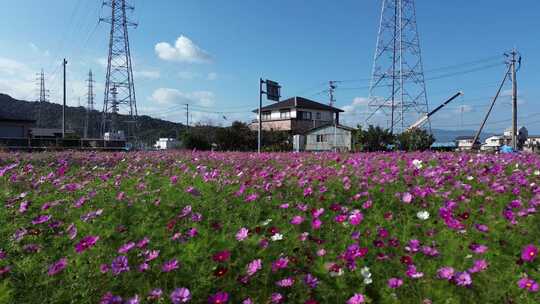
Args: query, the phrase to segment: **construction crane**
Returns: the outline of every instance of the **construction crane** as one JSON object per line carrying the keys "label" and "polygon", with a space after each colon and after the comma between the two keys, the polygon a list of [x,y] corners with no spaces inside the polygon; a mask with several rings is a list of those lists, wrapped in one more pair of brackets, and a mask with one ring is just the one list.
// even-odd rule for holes
{"label": "construction crane", "polygon": [[431,117],[433,115],[443,108],[455,99],[460,96],[464,93],[460,91],[461,92],[458,92],[443,103],[436,108],[430,112],[424,115],[417,121],[407,128],[405,132],[407,132],[413,130],[413,129],[422,127]]}

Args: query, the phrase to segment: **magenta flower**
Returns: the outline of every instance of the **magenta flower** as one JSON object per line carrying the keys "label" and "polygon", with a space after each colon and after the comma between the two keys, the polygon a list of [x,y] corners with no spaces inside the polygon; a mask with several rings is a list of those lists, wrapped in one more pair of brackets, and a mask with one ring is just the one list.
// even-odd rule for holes
{"label": "magenta flower", "polygon": [[317,230],[320,229],[321,225],[322,225],[322,221],[318,218],[314,218],[316,219],[313,219],[311,225],[313,230]]}
{"label": "magenta flower", "polygon": [[212,257],[212,259],[216,262],[225,262],[229,260],[231,255],[230,251],[226,250],[215,253]]}
{"label": "magenta flower", "polygon": [[450,281],[454,276],[455,272],[454,268],[450,267],[441,267],[437,272],[437,274],[438,278]]}
{"label": "magenta flower", "polygon": [[530,262],[534,260],[537,257],[538,253],[538,248],[532,244],[529,244],[522,249],[521,258],[524,261]]}
{"label": "magenta flower", "polygon": [[138,295],[135,295],[134,297],[127,300],[125,304],[140,304],[140,300]]}
{"label": "magenta flower", "polygon": [[456,274],[454,278],[455,281],[457,286],[460,286],[467,287],[471,285],[472,285],[472,279],[469,273],[465,272],[460,272]]}
{"label": "magenta flower", "polygon": [[412,194],[408,192],[407,192],[402,195],[402,201],[407,204],[410,204],[412,202],[413,198]]}
{"label": "magenta flower", "polygon": [[178,176],[174,175],[176,176],[171,176],[170,179],[171,184],[176,184],[178,181]]}
{"label": "magenta flower", "polygon": [[350,216],[349,217],[349,223],[354,226],[356,226],[360,224],[363,221],[364,217],[362,213],[358,210],[354,210]]}
{"label": "magenta flower", "polygon": [[152,250],[150,251],[146,251],[144,254],[145,258],[145,262],[147,262],[151,261],[155,259],[159,256],[160,252],[159,250]]}
{"label": "magenta flower", "polygon": [[273,293],[271,294],[271,298],[270,300],[272,304],[278,304],[283,303],[284,299],[285,300],[283,295],[279,293]]}
{"label": "magenta flower", "polygon": [[49,276],[53,276],[61,272],[66,268],[68,262],[66,257],[62,258],[50,266],[48,270],[48,274]]}
{"label": "magenta flower", "polygon": [[173,291],[170,296],[171,302],[174,304],[186,303],[190,301],[192,297],[189,289],[182,287],[183,288],[178,288]]}
{"label": "magenta flower", "polygon": [[539,289],[539,284],[535,281],[527,277],[523,277],[525,278],[521,278],[518,282],[518,286],[520,289],[524,289],[529,291],[530,292],[537,292]]}
{"label": "magenta flower", "polygon": [[75,225],[73,223],[69,225],[66,231],[67,231],[69,239],[72,240],[76,238],[77,234],[77,229]]}
{"label": "magenta flower", "polygon": [[77,253],[81,253],[89,248],[93,247],[99,239],[99,236],[86,236],[77,244],[75,245],[75,249]]}
{"label": "magenta flower", "polygon": [[136,247],[140,249],[144,248],[149,244],[150,240],[148,237],[144,237],[143,239],[138,242],[137,241]]}
{"label": "magenta flower", "polygon": [[347,300],[346,304],[361,304],[366,302],[364,295],[360,294],[354,294],[352,297]]}
{"label": "magenta flower", "polygon": [[272,272],[275,272],[281,269],[283,269],[287,268],[289,261],[290,260],[286,257],[280,257],[280,258],[272,263]]}
{"label": "magenta flower", "polygon": [[223,304],[228,302],[229,298],[229,296],[227,292],[220,291],[215,294],[210,296],[208,299],[208,303],[211,304]]}
{"label": "magenta flower", "polygon": [[290,223],[293,225],[300,225],[304,220],[305,219],[301,216],[294,216],[291,221]]}
{"label": "magenta flower", "polygon": [[118,275],[124,272],[126,272],[130,270],[128,260],[129,259],[125,256],[119,256],[115,258],[111,264],[111,268],[113,275],[117,276]]}
{"label": "magenta flower", "polygon": [[389,288],[394,289],[398,288],[403,285],[403,280],[400,278],[390,278],[387,283]]}
{"label": "magenta flower", "polygon": [[157,288],[150,291],[147,298],[150,300],[159,300],[162,296],[163,292],[162,289],[158,288]]}
{"label": "magenta flower", "polygon": [[236,237],[237,241],[241,241],[245,240],[248,236],[249,230],[246,228],[243,227],[237,232]]}
{"label": "magenta flower", "polygon": [[482,259],[480,260],[475,260],[474,263],[473,268],[472,266],[469,270],[468,268],[468,272],[472,274],[475,273],[481,272],[487,270],[488,266],[489,266],[486,260]]}
{"label": "magenta flower", "polygon": [[171,260],[166,262],[162,265],[162,271],[165,272],[170,272],[179,268],[179,264],[178,260],[174,259]]}

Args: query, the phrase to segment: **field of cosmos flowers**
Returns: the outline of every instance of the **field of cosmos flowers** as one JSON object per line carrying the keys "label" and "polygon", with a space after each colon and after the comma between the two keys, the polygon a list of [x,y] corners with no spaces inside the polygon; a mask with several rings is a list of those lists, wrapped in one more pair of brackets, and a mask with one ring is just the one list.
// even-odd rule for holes
{"label": "field of cosmos flowers", "polygon": [[300,154],[285,153],[267,154],[191,152],[84,153],[80,152],[44,153],[0,153],[0,303],[347,303],[539,303],[540,261],[537,250],[540,246],[540,157],[526,154],[506,155],[444,153]]}

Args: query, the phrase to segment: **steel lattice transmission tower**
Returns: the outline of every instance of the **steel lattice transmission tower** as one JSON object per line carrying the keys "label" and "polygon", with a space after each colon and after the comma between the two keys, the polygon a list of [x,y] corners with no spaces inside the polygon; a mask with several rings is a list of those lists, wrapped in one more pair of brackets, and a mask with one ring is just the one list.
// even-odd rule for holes
{"label": "steel lattice transmission tower", "polygon": [[[102,123],[102,133],[119,131],[118,128],[127,127],[125,131],[128,139],[134,139],[136,135],[137,124],[137,108],[129,41],[128,28],[137,26],[138,25],[130,21],[127,12],[134,10],[134,6],[130,5],[128,0],[109,0],[104,2],[104,6],[111,7],[111,16],[107,18],[102,18],[99,20],[111,24],[109,43],[108,63],[107,70],[104,97],[104,101]],[[123,121],[120,121],[120,114],[127,118]]]}
{"label": "steel lattice transmission tower", "polygon": [[42,112],[44,107],[43,103],[48,102],[48,91],[46,90],[45,83],[45,75],[43,70],[43,68],[39,74],[38,73],[38,78],[37,80],[39,88],[39,96],[37,101],[38,103],[37,124],[38,127],[43,127],[44,125],[42,119]]}
{"label": "steel lattice transmission tower", "polygon": [[84,137],[87,138],[94,136],[94,129],[95,123],[91,123],[91,113],[95,110],[94,105],[94,100],[95,96],[94,91],[94,83],[92,70],[90,70],[88,76],[88,81],[87,79],[88,87],[87,98],[86,115],[85,120]]}
{"label": "steel lattice transmission tower", "polygon": [[392,132],[405,130],[408,126],[416,121],[422,115],[427,114],[429,109],[421,54],[420,41],[417,26],[415,0],[383,0],[380,23],[369,94],[369,106],[373,110],[365,122],[368,122],[379,110],[389,116],[389,127]]}

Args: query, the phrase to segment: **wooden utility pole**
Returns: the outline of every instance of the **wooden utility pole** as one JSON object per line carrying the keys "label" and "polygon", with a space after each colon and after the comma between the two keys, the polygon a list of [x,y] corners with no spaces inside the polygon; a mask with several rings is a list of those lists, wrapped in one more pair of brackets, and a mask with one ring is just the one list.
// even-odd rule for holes
{"label": "wooden utility pole", "polygon": [[63,98],[62,117],[62,138],[65,138],[66,128],[66,81],[66,68],[67,62],[65,58],[64,57],[63,64]]}

